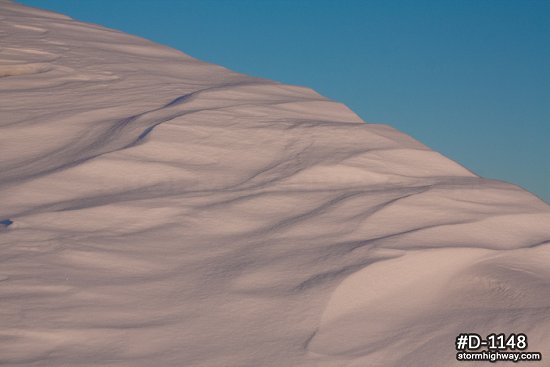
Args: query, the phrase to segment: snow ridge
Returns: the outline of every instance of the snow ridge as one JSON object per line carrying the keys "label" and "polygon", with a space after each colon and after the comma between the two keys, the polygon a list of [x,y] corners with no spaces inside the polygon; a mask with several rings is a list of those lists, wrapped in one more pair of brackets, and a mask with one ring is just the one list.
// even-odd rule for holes
{"label": "snow ridge", "polygon": [[538,198],[513,185],[479,177],[404,134],[382,124],[366,124],[348,108],[309,89],[241,75],[133,36],[72,20],[64,16],[11,3],[0,2],[0,147],[0,220],[0,304],[0,363],[12,366],[230,366],[241,367],[274,366],[460,366],[455,360],[454,339],[460,332],[523,332],[529,336],[529,350],[550,354],[550,267],[550,208]]}

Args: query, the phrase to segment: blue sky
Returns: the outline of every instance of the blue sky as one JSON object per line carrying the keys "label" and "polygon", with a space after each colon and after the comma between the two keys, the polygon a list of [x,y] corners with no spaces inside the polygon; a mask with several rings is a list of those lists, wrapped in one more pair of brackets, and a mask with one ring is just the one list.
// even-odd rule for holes
{"label": "blue sky", "polygon": [[339,0],[224,0],[86,0],[19,0],[20,3],[60,12],[79,20],[96,23],[140,36],[179,49],[196,58],[222,65],[240,72],[292,84],[309,86],[326,96],[345,103],[366,121],[391,124],[484,177],[500,179],[520,185],[550,203],[550,1],[542,0]]}

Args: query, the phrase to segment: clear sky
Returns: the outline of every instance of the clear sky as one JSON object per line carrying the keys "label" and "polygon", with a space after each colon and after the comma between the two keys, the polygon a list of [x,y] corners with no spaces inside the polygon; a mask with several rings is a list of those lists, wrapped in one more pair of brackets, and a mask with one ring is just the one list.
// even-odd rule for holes
{"label": "clear sky", "polygon": [[178,49],[196,58],[218,64],[240,72],[292,84],[309,86],[326,96],[346,104],[368,122],[387,123],[411,135],[436,150],[457,161],[482,176],[504,180],[520,185],[550,203],[550,0],[276,0],[19,0],[20,3],[60,12],[79,20],[96,23],[140,36]]}

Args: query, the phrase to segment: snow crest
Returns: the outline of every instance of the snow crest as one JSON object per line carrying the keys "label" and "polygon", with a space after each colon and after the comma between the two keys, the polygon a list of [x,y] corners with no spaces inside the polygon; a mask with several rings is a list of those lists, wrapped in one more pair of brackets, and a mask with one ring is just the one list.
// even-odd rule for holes
{"label": "snow crest", "polygon": [[529,350],[550,354],[550,207],[534,196],[508,183],[483,179],[404,134],[382,124],[367,124],[346,107],[308,89],[245,76],[129,35],[12,3],[0,2],[0,102],[0,217],[7,221],[0,229],[0,363],[12,366],[166,366],[207,367],[455,366],[454,339],[459,332],[523,332],[529,336]]}

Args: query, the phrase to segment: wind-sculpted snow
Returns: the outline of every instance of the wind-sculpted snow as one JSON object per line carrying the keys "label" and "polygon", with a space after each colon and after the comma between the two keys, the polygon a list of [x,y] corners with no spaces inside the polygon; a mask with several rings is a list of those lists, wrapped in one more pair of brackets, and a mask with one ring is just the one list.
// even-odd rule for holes
{"label": "wind-sculpted snow", "polygon": [[409,137],[385,125],[365,123],[345,106],[324,98],[310,89],[244,76],[135,37],[35,9],[1,1],[0,44],[0,220],[0,364],[12,366],[165,366],[207,367],[456,366],[454,341],[459,332],[523,332],[529,336],[529,350],[550,354],[550,208],[534,196],[512,185],[479,177]]}

